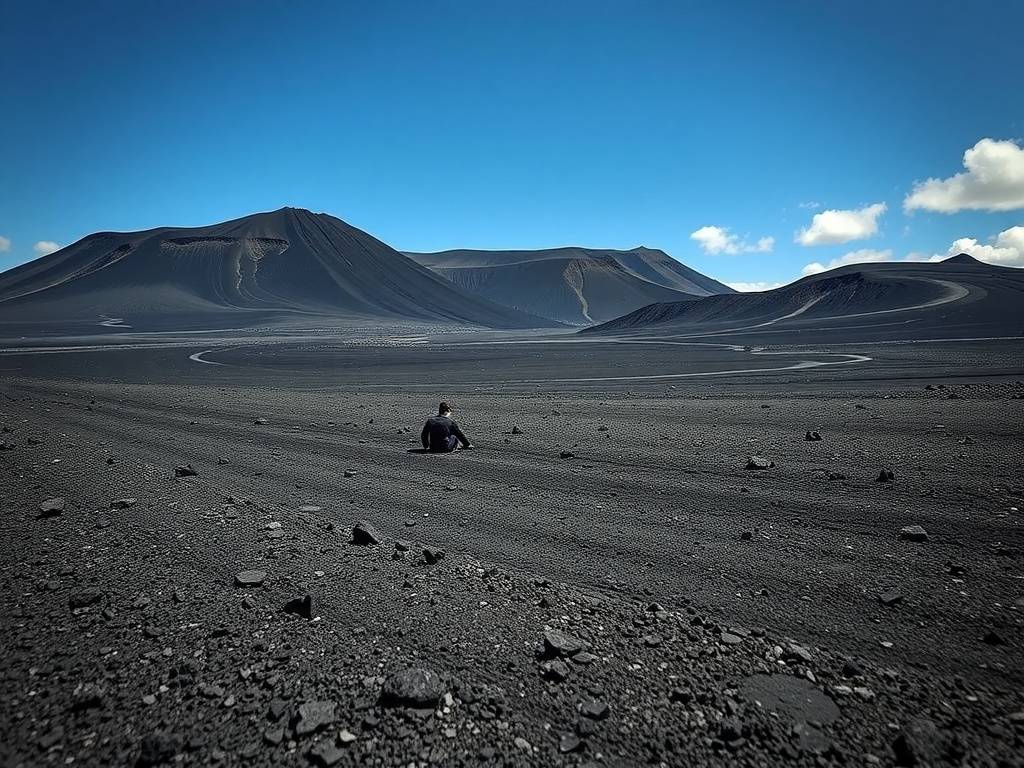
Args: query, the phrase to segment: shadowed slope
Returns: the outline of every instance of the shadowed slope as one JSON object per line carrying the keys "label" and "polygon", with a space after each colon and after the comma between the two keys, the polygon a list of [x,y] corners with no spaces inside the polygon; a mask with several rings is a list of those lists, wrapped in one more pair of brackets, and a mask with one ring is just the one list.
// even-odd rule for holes
{"label": "shadowed slope", "polygon": [[58,252],[0,274],[0,319],[10,322],[93,323],[113,316],[136,328],[194,328],[304,322],[317,318],[399,320],[520,328],[552,324],[464,292],[371,236],[334,217],[298,209],[287,208],[205,227],[176,229],[163,228],[133,233],[96,233]]}
{"label": "shadowed slope", "polygon": [[501,304],[565,323],[580,325],[608,320],[653,302],[681,301],[717,293],[730,293],[731,289],[679,263],[661,251],[643,248],[624,251],[575,248],[559,248],[536,251],[491,251],[457,250],[434,253],[407,253],[410,257],[463,288]]}
{"label": "shadowed slope", "polygon": [[1024,333],[1024,271],[984,264],[964,253],[940,263],[884,263],[841,267],[771,291],[707,297],[698,301],[653,304],[612,321],[582,332],[597,334],[642,333],[661,334],[732,332],[750,334],[784,331],[844,332],[853,337],[861,338],[879,333],[897,338],[924,338],[929,336],[1014,335]]}

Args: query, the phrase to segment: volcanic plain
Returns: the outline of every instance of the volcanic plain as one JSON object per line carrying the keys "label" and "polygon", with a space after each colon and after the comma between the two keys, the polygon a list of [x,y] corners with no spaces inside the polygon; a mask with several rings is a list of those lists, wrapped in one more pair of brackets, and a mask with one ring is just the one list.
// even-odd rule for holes
{"label": "volcanic plain", "polygon": [[[0,761],[5,765],[944,765],[1020,765],[1024,746],[1022,458],[1024,423],[1024,340],[804,345],[801,338],[660,340],[409,328],[360,334],[114,334],[74,340],[8,340],[0,359],[0,438],[2,635]],[[447,455],[418,454],[420,426],[444,398],[476,448]]]}

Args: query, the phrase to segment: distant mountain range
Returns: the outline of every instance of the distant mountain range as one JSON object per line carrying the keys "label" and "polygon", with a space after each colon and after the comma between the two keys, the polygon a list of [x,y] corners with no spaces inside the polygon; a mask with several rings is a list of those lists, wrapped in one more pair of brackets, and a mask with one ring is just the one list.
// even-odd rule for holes
{"label": "distant mountain range", "polygon": [[626,251],[568,247],[533,251],[514,250],[492,251],[463,249],[431,253],[406,252],[409,257],[439,274],[463,289],[502,305],[570,325],[589,325],[609,320],[656,302],[686,301],[715,294],[732,294],[732,289],[680,263],[662,251],[641,247]]}
{"label": "distant mountain range", "polygon": [[580,332],[592,335],[648,335],[725,334],[769,337],[789,331],[835,340],[840,337],[902,339],[1024,335],[1024,270],[985,264],[964,253],[938,263],[894,262],[850,265],[809,277],[767,292],[711,296],[698,300],[656,303]]}
{"label": "distant mountain range", "polygon": [[553,326],[558,323],[501,305],[456,286],[380,241],[334,217],[291,207],[204,227],[156,229],[129,233],[103,232],[92,235],[54,253],[0,274],[0,324],[34,324],[55,329],[101,324],[145,330],[273,326],[298,323],[313,325],[341,319],[358,323],[407,321],[505,328]]}

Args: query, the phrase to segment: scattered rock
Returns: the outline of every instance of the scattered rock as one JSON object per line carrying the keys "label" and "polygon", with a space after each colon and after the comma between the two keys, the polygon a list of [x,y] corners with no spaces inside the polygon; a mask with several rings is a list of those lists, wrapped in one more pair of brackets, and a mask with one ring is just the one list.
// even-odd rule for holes
{"label": "scattered rock", "polygon": [[439,675],[431,670],[420,668],[408,668],[389,674],[385,679],[381,693],[381,700],[383,704],[391,706],[406,706],[418,708],[434,707],[445,692],[445,687]]}
{"label": "scattered rock", "polygon": [[893,588],[880,593],[878,597],[880,604],[887,606],[892,606],[902,602],[903,596],[898,589]]}
{"label": "scattered rock", "polygon": [[423,545],[422,552],[424,560],[428,565],[434,565],[446,556],[445,550],[431,546]]}
{"label": "scattered rock", "polygon": [[522,435],[523,433],[519,426],[513,426],[511,430],[511,434],[516,435]]}
{"label": "scattered rock", "polygon": [[351,543],[362,546],[372,546],[379,545],[383,542],[383,537],[377,529],[369,522],[364,520],[359,522],[353,527]]}
{"label": "scattered rock", "polygon": [[312,619],[312,599],[311,595],[307,594],[306,595],[289,600],[283,607],[284,612],[301,617],[308,620]]}
{"label": "scattered rock", "polygon": [[116,509],[120,510],[127,509],[136,505],[138,500],[134,498],[123,498],[121,499],[112,500],[109,505],[111,509]]}
{"label": "scattered rock", "polygon": [[581,750],[583,746],[583,742],[576,734],[570,733],[565,733],[560,735],[559,742],[559,752],[564,754],[577,752]]}
{"label": "scattered rock", "polygon": [[926,766],[937,765],[944,761],[944,750],[942,744],[942,739],[936,724],[927,718],[919,718],[912,721],[899,732],[892,744],[892,748],[898,766]]}
{"label": "scattered rock", "polygon": [[568,451],[563,451],[559,454],[561,459],[570,459],[575,458],[575,453]]}
{"label": "scattered rock", "polygon": [[356,476],[357,472],[353,470],[344,470],[343,475],[346,478],[352,478]]}
{"label": "scattered rock", "polygon": [[592,720],[604,720],[608,715],[610,710],[607,704],[601,701],[594,699],[588,699],[581,703],[579,709],[581,715]]}
{"label": "scattered rock", "polygon": [[585,643],[577,638],[569,636],[557,630],[550,630],[545,632],[543,641],[545,655],[552,658],[559,657],[567,658],[572,657],[586,649]]}
{"label": "scattered rock", "polygon": [[919,525],[911,525],[901,528],[899,535],[899,539],[914,542],[924,542],[929,540],[929,536],[925,529]]}
{"label": "scattered rock", "polygon": [[92,683],[80,683],[75,689],[72,694],[71,710],[76,711],[80,711],[102,707],[105,699],[105,692],[99,685]]}
{"label": "scattered rock", "polygon": [[253,424],[258,426],[267,425],[269,421],[265,418],[260,417],[253,420]]}
{"label": "scattered rock", "polygon": [[818,441],[822,440],[821,434],[817,431],[807,431],[805,434],[805,441]]}
{"label": "scattered rock", "polygon": [[313,733],[334,722],[336,706],[334,701],[314,700],[305,702],[299,706],[294,725],[295,735],[301,736]]}
{"label": "scattered rock", "polygon": [[244,570],[236,574],[235,579],[235,587],[257,587],[262,585],[267,577],[267,572],[260,570]]}
{"label": "scattered rock", "polygon": [[775,466],[774,461],[768,459],[760,456],[749,456],[745,468],[747,470],[766,470]]}
{"label": "scattered rock", "polygon": [[561,682],[568,678],[570,673],[569,666],[559,659],[554,659],[544,662],[541,666],[541,673],[544,678],[556,682]]}
{"label": "scattered rock", "polygon": [[184,477],[197,476],[197,472],[190,463],[187,465],[180,465],[175,468],[174,472],[176,477]]}
{"label": "scattered rock", "polygon": [[990,630],[984,635],[983,640],[986,644],[995,646],[1005,644],[1005,641],[1002,636],[998,634],[995,630]]}
{"label": "scattered rock", "polygon": [[46,518],[58,516],[64,513],[66,504],[63,498],[56,497],[45,500],[39,506],[40,517]]}
{"label": "scattered rock", "polygon": [[875,482],[888,483],[894,482],[895,478],[894,473],[891,469],[881,469],[877,477]]}
{"label": "scattered rock", "polygon": [[339,762],[345,755],[345,750],[341,749],[332,740],[322,740],[315,745],[308,753],[309,758],[314,764],[323,768],[329,768]]}
{"label": "scattered rock", "polygon": [[72,610],[76,610],[91,606],[100,602],[103,596],[101,592],[95,591],[80,591],[69,596],[69,606]]}

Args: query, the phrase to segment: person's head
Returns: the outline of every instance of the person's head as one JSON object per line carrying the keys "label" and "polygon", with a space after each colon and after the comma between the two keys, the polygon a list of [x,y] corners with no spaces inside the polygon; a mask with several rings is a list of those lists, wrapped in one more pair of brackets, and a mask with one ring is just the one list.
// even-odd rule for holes
{"label": "person's head", "polygon": [[440,402],[438,409],[438,415],[443,416],[450,416],[452,412],[451,407],[445,402]]}

